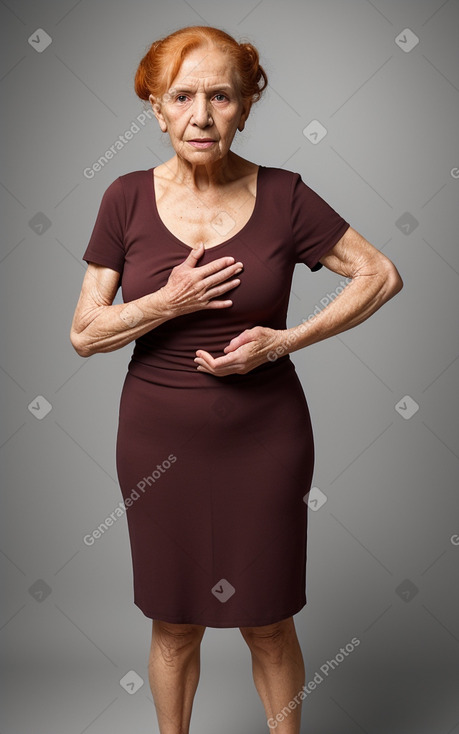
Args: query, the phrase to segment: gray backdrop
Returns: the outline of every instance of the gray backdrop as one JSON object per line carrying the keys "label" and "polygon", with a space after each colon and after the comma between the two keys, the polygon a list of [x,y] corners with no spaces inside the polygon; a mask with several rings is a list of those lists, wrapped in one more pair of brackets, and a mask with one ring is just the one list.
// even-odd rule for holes
{"label": "gray backdrop", "polygon": [[[459,145],[457,136],[459,77],[457,50],[459,0],[233,0],[231,4],[207,0],[131,1],[0,1],[3,115],[1,310],[3,324],[1,464],[3,472],[3,527],[0,559],[6,593],[1,614],[1,637],[5,674],[0,734],[98,734],[158,731],[146,673],[151,623],[133,604],[130,552],[125,518],[119,520],[90,547],[83,541],[121,501],[114,461],[119,395],[133,345],[85,360],[76,355],[67,337],[86,265],[81,261],[105,188],[120,174],[157,165],[172,153],[132,90],[136,65],[152,40],[187,24],[215,25],[258,46],[271,85],[233,148],[252,161],[294,170],[399,267],[405,290],[362,326],[293,355],[312,413],[316,439],[315,500],[310,504],[307,584],[308,604],[295,618],[309,681],[318,681],[303,704],[303,732],[318,734],[459,734],[458,670],[459,644],[457,569],[459,551],[457,377],[459,347],[457,338]],[[202,673],[193,711],[192,732],[266,732],[265,715],[251,678],[250,655],[238,629],[207,629],[202,646]],[[296,270],[290,309],[290,326],[301,321],[333,294],[341,279],[327,270],[313,274],[303,266]],[[126,144],[97,172],[91,167],[121,135]]]}

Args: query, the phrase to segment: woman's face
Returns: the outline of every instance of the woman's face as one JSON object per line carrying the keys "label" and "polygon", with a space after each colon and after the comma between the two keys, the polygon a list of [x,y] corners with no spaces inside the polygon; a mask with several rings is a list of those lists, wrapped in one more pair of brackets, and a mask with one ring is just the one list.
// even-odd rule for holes
{"label": "woman's face", "polygon": [[229,62],[229,57],[218,49],[205,47],[193,50],[187,54],[168,93],[161,99],[149,98],[163,133],[167,131],[175,151],[178,156],[195,165],[207,165],[225,157],[229,150],[237,129],[242,130],[250,109],[250,103],[243,103],[238,88],[237,79]]}

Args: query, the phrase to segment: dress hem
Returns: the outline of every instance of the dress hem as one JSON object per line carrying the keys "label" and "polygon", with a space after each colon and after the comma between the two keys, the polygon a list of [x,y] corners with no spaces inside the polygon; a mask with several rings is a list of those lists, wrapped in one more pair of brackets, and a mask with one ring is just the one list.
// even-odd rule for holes
{"label": "dress hem", "polygon": [[192,620],[188,617],[174,618],[168,615],[160,614],[145,611],[137,602],[133,602],[148,619],[157,620],[173,624],[192,624],[201,625],[206,627],[222,629],[225,628],[254,627],[263,626],[277,623],[300,612],[306,606],[307,601],[305,596],[301,602],[293,607],[293,610],[283,613],[273,615],[265,621],[253,623],[253,620],[247,621],[247,620],[235,622],[231,624],[213,623],[202,621],[198,621]]}

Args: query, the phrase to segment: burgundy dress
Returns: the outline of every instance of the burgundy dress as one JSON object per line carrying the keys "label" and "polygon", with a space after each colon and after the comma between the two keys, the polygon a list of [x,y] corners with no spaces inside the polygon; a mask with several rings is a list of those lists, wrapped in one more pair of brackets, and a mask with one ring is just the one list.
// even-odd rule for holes
{"label": "burgundy dress", "polygon": [[[303,262],[313,271],[322,267],[317,261],[335,245],[350,225],[303,182],[299,174],[277,168],[259,166],[255,210],[242,230],[222,243],[206,250],[198,266],[229,254],[244,264],[240,285],[231,292],[232,306],[221,310],[204,310],[171,319],[136,340],[121,395],[117,444],[117,472],[126,510],[132,555],[135,603],[147,617],[174,623],[194,623],[217,628],[268,625],[297,613],[306,603],[307,506],[303,498],[310,489],[314,460],[313,434],[306,399],[292,361],[288,354],[267,362],[244,375],[215,376],[196,371],[195,350],[203,349],[218,357],[231,338],[256,325],[285,330],[292,275],[296,263]],[[183,262],[191,249],[167,229],[158,215],[154,192],[153,169],[131,172],[116,179],[106,190],[84,259],[119,271],[124,303],[132,301],[163,287],[173,267]]]}

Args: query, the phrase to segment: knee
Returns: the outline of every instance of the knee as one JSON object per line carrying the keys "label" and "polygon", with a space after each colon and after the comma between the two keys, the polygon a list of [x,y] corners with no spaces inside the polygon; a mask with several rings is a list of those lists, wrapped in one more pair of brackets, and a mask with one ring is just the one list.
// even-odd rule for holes
{"label": "knee", "polygon": [[270,625],[255,627],[241,627],[240,630],[243,637],[253,654],[267,658],[272,662],[279,662],[281,661],[286,648],[296,636],[296,632],[294,626],[292,617]]}
{"label": "knee", "polygon": [[152,646],[158,648],[165,662],[173,664],[177,659],[193,653],[200,644],[206,628],[202,625],[186,624],[177,624],[164,622],[160,620],[153,620],[153,629]]}

